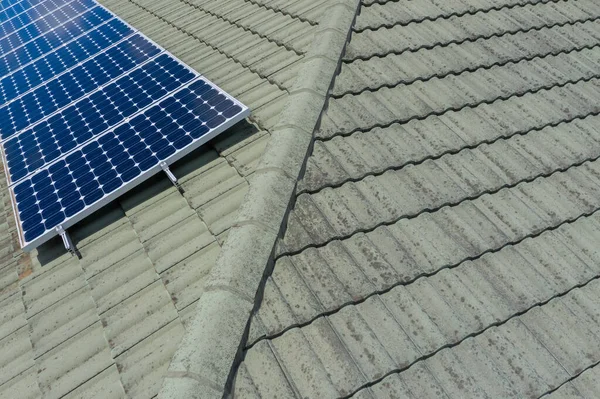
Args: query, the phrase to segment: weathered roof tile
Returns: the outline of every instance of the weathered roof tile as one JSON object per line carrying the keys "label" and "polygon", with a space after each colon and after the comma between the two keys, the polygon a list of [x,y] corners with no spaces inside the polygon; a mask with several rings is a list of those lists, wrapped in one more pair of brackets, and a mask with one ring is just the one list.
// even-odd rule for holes
{"label": "weathered roof tile", "polygon": [[35,358],[39,357],[60,344],[98,321],[95,305],[88,288],[84,287],[28,319],[30,333],[30,337],[34,351]]}
{"label": "weathered roof tile", "polygon": [[125,392],[130,397],[153,397],[158,393],[169,364],[174,353],[183,335],[183,327],[180,320],[176,319],[153,333],[120,355],[115,360]]}
{"label": "weathered roof tile", "polygon": [[42,397],[37,378],[37,373],[34,367],[31,367],[20,374],[2,385],[0,385],[0,398],[5,399],[11,399],[17,397],[25,399],[37,399]]}
{"label": "weathered roof tile", "polygon": [[[325,19],[323,25],[337,31],[353,30],[302,177],[273,260],[250,325],[245,351],[233,382],[233,395],[247,397],[543,397],[597,397],[600,321],[598,310],[600,176],[598,50],[600,7],[592,1],[470,0],[454,4],[428,0],[399,1],[364,0],[354,25],[340,27]],[[18,251],[8,198],[0,206],[0,290],[0,336],[5,380],[0,381],[0,396],[75,397],[109,396],[152,397],[158,393],[172,357],[194,314],[208,275],[237,216],[239,205],[257,177],[260,156],[281,124],[281,112],[298,87],[314,87],[296,80],[309,65],[303,58],[322,38],[313,36],[325,11],[334,1],[241,0],[107,1],[107,6],[252,108],[252,118],[172,166],[184,189],[180,194],[164,176],[154,178],[71,230],[82,260],[64,255],[56,238],[29,256]],[[335,2],[336,20],[352,11]],[[256,287],[235,286],[251,294]]]}
{"label": "weathered roof tile", "polygon": [[204,290],[204,283],[221,249],[220,245],[216,241],[212,243],[193,254],[189,257],[184,259],[162,273],[161,277],[171,299],[179,311],[186,307],[190,306],[199,299]]}
{"label": "weathered roof tile", "polygon": [[98,314],[101,314],[130,297],[159,278],[158,275],[152,263],[142,248],[92,277],[87,280],[90,287],[92,296],[96,305]]}
{"label": "weathered roof tile", "polygon": [[106,369],[65,396],[66,399],[72,399],[76,398],[89,399],[95,398],[101,396],[108,399],[118,399],[126,397],[126,394],[122,385],[117,367],[114,365]]}
{"label": "weathered roof tile", "polygon": [[43,355],[35,361],[38,374],[38,379],[44,397],[51,398],[58,398],[68,393],[107,368],[113,364],[109,346],[103,333],[102,325],[99,321],[92,325]]}

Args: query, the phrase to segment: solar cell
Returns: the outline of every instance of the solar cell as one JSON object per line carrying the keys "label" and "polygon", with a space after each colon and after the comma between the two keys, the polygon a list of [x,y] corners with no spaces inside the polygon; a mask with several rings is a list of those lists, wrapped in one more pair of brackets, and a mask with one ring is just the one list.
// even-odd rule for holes
{"label": "solar cell", "polygon": [[[31,59],[37,58],[43,54],[51,52],[54,49],[70,41],[74,38],[92,29],[102,22],[110,19],[112,17],[106,11],[100,8],[96,8],[78,16],[75,20],[70,20],[48,32],[44,35],[36,38],[26,43],[19,47],[13,48],[13,52],[20,52],[23,48]],[[5,55],[7,53],[0,53]]]}
{"label": "solar cell", "polygon": [[[18,131],[50,115],[59,109],[95,90],[99,87],[137,66],[159,52],[158,48],[139,35],[135,36],[87,61],[83,64],[63,74],[10,103],[0,109],[0,123],[1,137],[4,141]],[[152,66],[142,66],[142,72]],[[140,72],[134,72],[134,76],[139,77]]]}
{"label": "solar cell", "polygon": [[3,3],[3,4],[8,5],[13,5],[15,4],[20,3],[24,0],[4,0]]}
{"label": "solar cell", "polygon": [[2,3],[2,8],[6,8],[10,7],[15,4],[20,3],[23,1],[21,0],[4,0]]}
{"label": "solar cell", "polygon": [[[11,51],[40,36],[70,21],[78,21],[78,16],[84,12],[88,11],[93,13],[94,9],[90,10],[90,6],[93,5],[93,0],[76,0],[64,5],[39,19],[24,26],[0,40],[0,52],[4,53]],[[93,21],[85,21],[80,25],[85,28],[85,22],[94,24]],[[96,12],[105,11],[101,8],[97,8]]]}
{"label": "solar cell", "polygon": [[134,180],[144,173],[148,176],[162,169],[160,163],[168,159],[172,162],[188,153],[194,148],[191,144],[200,144],[206,142],[222,129],[227,128],[245,115],[245,107],[227,96],[202,78],[190,85],[117,128],[106,133],[15,186],[13,191],[17,204],[17,211],[22,224],[24,241],[29,243],[49,235],[55,235],[54,227],[70,219],[76,220],[81,211],[91,207],[95,210],[127,188],[133,186]]}
{"label": "solar cell", "polygon": [[5,1],[2,5],[2,11],[0,11],[0,16],[3,20],[12,17],[16,15],[24,9],[27,5],[26,3],[18,1]]}
{"label": "solar cell", "polygon": [[43,3],[32,0],[24,0],[0,11],[0,29],[7,33],[0,41],[0,125],[1,153],[14,206],[21,245],[25,250],[31,249],[70,226],[158,171],[165,170],[170,178],[174,179],[167,166],[245,117],[250,112],[247,108],[92,0],[47,0]]}
{"label": "solar cell", "polygon": [[125,24],[117,19],[112,19],[105,23],[100,24],[93,29],[70,40],[64,40],[57,38],[51,41],[54,32],[49,33],[44,36],[38,38],[22,47],[0,57],[0,77],[24,67],[35,60],[41,57],[56,57],[61,58],[62,63],[66,52],[70,53],[80,61],[129,35],[134,31]]}
{"label": "solar cell", "polygon": [[193,78],[195,75],[165,53],[140,68],[97,91],[88,97],[61,111],[47,120],[5,142],[4,149],[10,182],[15,182],[63,154],[115,125]]}
{"label": "solar cell", "polygon": [[[93,79],[99,86],[104,78],[113,79],[119,71],[125,71],[135,66],[135,62],[142,62],[159,51],[158,49],[140,36],[136,36],[120,43],[116,46],[108,49],[81,65],[68,70],[82,60],[64,51],[56,51],[45,57],[11,74],[0,80],[0,103],[9,102],[58,75],[56,79],[68,91],[70,82],[88,78]],[[155,51],[149,54],[146,47],[151,46]],[[82,53],[80,58],[84,58],[88,54]],[[86,83],[82,82],[80,86]]]}
{"label": "solar cell", "polygon": [[37,1],[20,3],[20,4],[27,3],[24,7],[23,5],[20,10],[12,17],[3,21],[0,25],[0,39],[28,24],[37,20],[64,5],[71,0],[47,0],[43,2]]}

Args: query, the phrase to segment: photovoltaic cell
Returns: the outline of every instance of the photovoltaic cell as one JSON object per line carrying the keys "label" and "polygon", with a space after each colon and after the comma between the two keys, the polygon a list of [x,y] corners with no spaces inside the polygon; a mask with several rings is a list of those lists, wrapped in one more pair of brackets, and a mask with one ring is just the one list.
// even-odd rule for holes
{"label": "photovoltaic cell", "polygon": [[[118,71],[125,71],[132,68],[138,62],[142,62],[160,51],[139,35],[123,42],[68,72],[61,75],[57,80],[68,89],[71,84],[69,80],[75,81],[90,78],[102,85],[102,79],[113,79]],[[15,72],[0,80],[0,103],[10,102],[21,95],[77,64],[81,60],[68,52],[67,47],[52,53],[47,57],[41,59]],[[79,58],[83,58],[89,54],[81,53]],[[82,82],[80,86],[86,83]]]}
{"label": "photovoltaic cell", "polygon": [[195,141],[206,139],[218,127],[232,121],[243,112],[242,107],[234,102],[201,78],[187,88],[166,99],[124,124],[84,146],[58,162],[20,183],[14,189],[18,212],[21,219],[25,242],[30,242],[55,228],[59,224],[116,191],[151,169],[160,170],[160,162],[165,160],[188,147]]}
{"label": "photovoltaic cell", "polygon": [[36,38],[24,44],[20,47],[13,48],[13,51],[18,51],[24,48],[32,59],[40,56],[45,53],[51,52],[52,50],[95,27],[101,23],[110,19],[111,15],[104,9],[97,7],[66,22],[43,35]]}
{"label": "photovoltaic cell", "polygon": [[4,149],[6,164],[11,182],[15,182],[74,148],[122,121],[126,118],[194,78],[194,74],[165,53],[132,73],[125,76],[88,97],[70,106],[43,122],[5,142]]}
{"label": "photovoltaic cell", "polygon": [[21,0],[5,0],[1,3],[2,5],[2,7],[0,8],[4,9],[9,8],[18,3],[20,3],[23,1]]}
{"label": "photovoltaic cell", "polygon": [[69,0],[46,0],[46,1],[38,4],[32,5],[31,2],[22,2],[27,3],[23,8],[23,10],[15,16],[0,23],[0,38],[7,36],[13,32],[53,11],[64,4]]}
{"label": "photovoltaic cell", "polygon": [[249,112],[247,108],[91,0],[47,0],[43,2],[25,0],[0,10],[0,27],[6,36],[0,38],[0,104],[0,134],[3,161],[15,210],[21,245],[27,251],[57,234],[57,225],[65,229],[171,163],[180,158],[245,117]]}
{"label": "photovoltaic cell", "polygon": [[135,36],[87,61],[83,64],[69,71],[50,81],[4,107],[0,108],[0,129],[2,133],[1,137],[4,141],[18,131],[36,122],[72,102],[80,98],[145,61],[159,52],[158,48],[139,35]]}
{"label": "photovoltaic cell", "polygon": [[7,7],[17,4],[22,2],[22,0],[4,0],[3,3],[4,6]]}
{"label": "photovoltaic cell", "polygon": [[[2,7],[2,11],[0,11],[0,18],[3,20],[13,17],[28,8],[30,2],[6,1]],[[31,3],[39,3],[39,1],[32,0]]]}
{"label": "photovoltaic cell", "polygon": [[[55,28],[62,25],[71,20],[77,21],[77,17],[82,13],[90,9],[90,5],[93,5],[93,0],[76,0],[66,4],[34,22],[26,25],[5,37],[0,40],[0,52],[5,53],[13,50]],[[98,11],[103,10],[99,8]],[[90,10],[92,13],[94,10]]]}
{"label": "photovoltaic cell", "polygon": [[71,0],[47,0],[41,3],[38,1],[18,3],[21,4],[26,3],[17,14],[0,24],[0,38],[2,38],[30,23],[50,13]]}
{"label": "photovoltaic cell", "polygon": [[21,68],[41,57],[50,58],[50,57],[59,58],[61,62],[68,62],[62,59],[69,53],[80,61],[120,40],[134,32],[125,24],[117,19],[113,19],[72,40],[63,42],[62,48],[60,43],[56,43],[58,40],[51,42],[48,37],[51,33],[37,39],[5,55],[0,57],[0,76],[4,76]]}

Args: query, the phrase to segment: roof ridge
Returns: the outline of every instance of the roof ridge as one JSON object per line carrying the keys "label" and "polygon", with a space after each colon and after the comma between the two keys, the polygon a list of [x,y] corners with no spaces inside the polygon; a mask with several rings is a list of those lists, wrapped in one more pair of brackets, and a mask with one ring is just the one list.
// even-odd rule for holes
{"label": "roof ridge", "polygon": [[205,291],[198,302],[195,315],[172,360],[158,396],[162,399],[189,398],[217,398],[227,396],[247,337],[252,312],[261,299],[265,278],[273,264],[274,246],[283,228],[297,182],[304,168],[315,128],[318,124],[337,73],[360,5],[360,0],[336,0],[324,12],[313,42],[303,61],[304,65],[295,82],[268,145],[255,172],[235,223],[205,284]]}

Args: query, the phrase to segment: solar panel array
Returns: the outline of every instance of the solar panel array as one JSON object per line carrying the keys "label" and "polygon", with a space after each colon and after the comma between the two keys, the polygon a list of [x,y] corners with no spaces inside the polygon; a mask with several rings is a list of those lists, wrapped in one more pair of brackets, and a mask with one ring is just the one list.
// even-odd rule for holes
{"label": "solar panel array", "polygon": [[0,4],[0,146],[16,217],[22,249],[31,250],[131,188],[249,115],[249,109],[93,0],[3,0]]}

